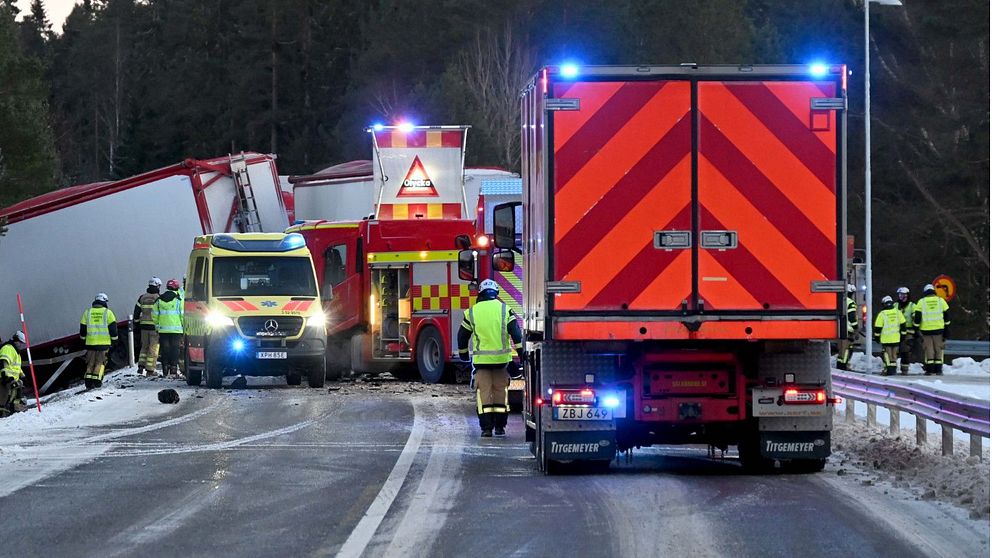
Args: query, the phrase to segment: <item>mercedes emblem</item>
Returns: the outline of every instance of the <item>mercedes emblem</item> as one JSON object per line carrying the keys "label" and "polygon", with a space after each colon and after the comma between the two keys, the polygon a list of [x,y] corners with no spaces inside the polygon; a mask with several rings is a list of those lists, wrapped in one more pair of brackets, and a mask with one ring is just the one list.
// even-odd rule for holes
{"label": "mercedes emblem", "polygon": [[267,332],[273,333],[279,330],[279,325],[277,321],[273,319],[269,319],[265,322],[264,327]]}

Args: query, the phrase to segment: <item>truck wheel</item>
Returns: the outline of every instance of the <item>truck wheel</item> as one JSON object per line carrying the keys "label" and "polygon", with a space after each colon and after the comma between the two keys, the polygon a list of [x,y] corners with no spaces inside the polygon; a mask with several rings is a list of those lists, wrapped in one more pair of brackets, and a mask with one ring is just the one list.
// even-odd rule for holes
{"label": "truck wheel", "polygon": [[416,354],[417,366],[422,380],[426,383],[438,383],[442,381],[445,372],[446,356],[442,337],[435,327],[429,326],[422,330],[418,336]]}
{"label": "truck wheel", "polygon": [[761,455],[759,441],[755,438],[752,440],[742,441],[738,446],[739,459],[742,467],[749,473],[756,474],[765,474],[774,472],[774,460],[766,458]]}
{"label": "truck wheel", "polygon": [[355,375],[360,375],[369,371],[369,367],[365,360],[363,355],[364,335],[360,334],[356,334],[350,338],[350,368]]}
{"label": "truck wheel", "polygon": [[187,367],[186,372],[186,379],[187,385],[192,386],[200,386],[202,379],[202,370],[193,370]]}
{"label": "truck wheel", "polygon": [[286,376],[286,380],[288,385],[295,386],[301,385],[302,381],[302,377],[298,374],[288,373]]}
{"label": "truck wheel", "polygon": [[309,371],[308,378],[308,385],[312,388],[319,388],[324,386],[326,371],[325,363],[323,357],[313,364]]}
{"label": "truck wheel", "polygon": [[204,370],[206,377],[206,386],[211,389],[219,389],[222,387],[223,373],[223,368],[220,367],[211,363],[209,357],[205,357]]}

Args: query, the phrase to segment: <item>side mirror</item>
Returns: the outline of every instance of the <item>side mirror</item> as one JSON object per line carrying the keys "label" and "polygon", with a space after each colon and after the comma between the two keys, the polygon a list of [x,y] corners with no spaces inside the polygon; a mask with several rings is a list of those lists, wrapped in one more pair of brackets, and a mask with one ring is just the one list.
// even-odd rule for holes
{"label": "side mirror", "polygon": [[472,282],[477,280],[478,274],[478,255],[477,251],[468,249],[459,250],[458,257],[458,271],[459,279]]}
{"label": "side mirror", "polygon": [[334,299],[333,288],[330,284],[324,285],[324,292],[321,298],[325,301],[331,301]]}
{"label": "side mirror", "polygon": [[514,253],[508,249],[494,254],[492,260],[492,266],[495,271],[502,272],[513,272],[515,265],[515,260]]}
{"label": "side mirror", "polygon": [[455,241],[456,248],[460,250],[465,250],[471,248],[472,243],[471,238],[467,235],[463,234],[456,236]]}
{"label": "side mirror", "polygon": [[493,233],[495,247],[503,249],[516,250],[516,216],[517,208],[522,205],[518,202],[511,202],[498,205],[494,208],[493,217]]}

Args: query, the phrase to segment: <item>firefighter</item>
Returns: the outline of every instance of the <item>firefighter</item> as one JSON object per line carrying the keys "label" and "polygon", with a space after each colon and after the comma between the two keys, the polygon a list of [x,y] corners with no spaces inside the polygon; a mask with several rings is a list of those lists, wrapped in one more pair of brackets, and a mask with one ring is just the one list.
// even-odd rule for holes
{"label": "firefighter", "polygon": [[87,389],[101,388],[104,375],[107,353],[112,343],[118,339],[118,332],[116,316],[108,307],[109,296],[101,292],[96,295],[90,307],[84,311],[80,323],[79,333],[80,337],[84,341],[86,350],[86,370],[84,376],[84,382]]}
{"label": "firefighter", "polygon": [[874,323],[874,338],[882,344],[884,368],[882,372],[883,376],[895,375],[897,365],[897,360],[901,341],[907,329],[905,316],[895,305],[892,297],[887,295],[882,298],[883,311],[879,312]]}
{"label": "firefighter", "polygon": [[915,304],[913,324],[915,328],[920,334],[924,351],[924,367],[926,375],[942,375],[944,348],[944,341],[950,322],[948,315],[949,307],[946,301],[936,295],[935,287],[931,284],[923,286],[923,297]]}
{"label": "firefighter", "polygon": [[135,306],[133,314],[140,330],[140,340],[141,348],[137,363],[139,375],[144,374],[148,376],[154,376],[159,350],[159,338],[152,317],[152,307],[159,298],[162,281],[157,277],[152,277],[148,282],[147,290],[139,297]]}
{"label": "firefighter", "polygon": [[179,360],[183,334],[183,302],[178,293],[180,285],[177,279],[170,279],[166,285],[167,289],[158,299],[152,307],[152,316],[156,331],[159,337],[163,367],[164,376],[179,376]]}
{"label": "firefighter", "polygon": [[24,333],[17,330],[6,343],[0,345],[0,417],[6,416],[23,408],[24,402],[22,395],[23,388],[20,351],[24,350],[26,345]]}
{"label": "firefighter", "polygon": [[481,283],[477,302],[466,312],[458,333],[459,356],[464,361],[469,361],[469,343],[473,339],[471,358],[475,371],[477,410],[483,437],[504,436],[509,408],[508,395],[509,376],[507,370],[515,349],[522,361],[522,334],[515,316],[506,304],[498,300],[499,286],[494,280],[486,279]]}
{"label": "firefighter", "polygon": [[914,318],[915,305],[909,298],[910,290],[906,287],[899,287],[896,292],[897,294],[897,304],[899,309],[903,314],[906,321],[906,332],[902,337],[899,350],[900,371],[902,375],[908,375],[909,367],[915,347],[916,335],[916,331],[913,326]]}
{"label": "firefighter", "polygon": [[852,346],[856,338],[858,327],[857,308],[857,304],[853,297],[856,291],[855,285],[847,284],[846,311],[847,336],[838,341],[838,348],[836,369],[841,370],[847,370],[853,348]]}

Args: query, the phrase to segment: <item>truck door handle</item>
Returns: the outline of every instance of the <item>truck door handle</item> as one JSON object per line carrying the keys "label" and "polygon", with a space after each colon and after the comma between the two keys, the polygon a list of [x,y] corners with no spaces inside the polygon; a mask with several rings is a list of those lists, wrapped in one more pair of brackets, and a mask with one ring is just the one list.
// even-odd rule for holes
{"label": "truck door handle", "polygon": [[654,231],[654,248],[663,250],[686,249],[691,247],[691,231],[680,231],[669,230],[665,231]]}
{"label": "truck door handle", "polygon": [[738,235],[737,231],[727,230],[704,230],[700,232],[700,246],[705,249],[725,250],[738,248]]}

